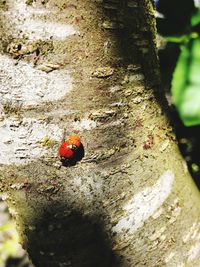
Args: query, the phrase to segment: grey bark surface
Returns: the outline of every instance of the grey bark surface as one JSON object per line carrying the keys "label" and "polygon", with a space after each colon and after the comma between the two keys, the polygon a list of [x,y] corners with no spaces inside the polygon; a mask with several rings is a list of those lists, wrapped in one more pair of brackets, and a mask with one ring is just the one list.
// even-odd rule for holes
{"label": "grey bark surface", "polygon": [[[10,163],[1,165],[1,186],[15,218],[23,247],[28,251],[29,255],[36,267],[60,267],[64,266],[83,267],[102,266],[106,267],[159,266],[178,266],[197,267],[200,263],[200,220],[199,193],[188,172],[186,165],[179,152],[173,132],[166,114],[165,104],[159,91],[159,70],[155,46],[155,23],[151,1],[143,0],[138,1],[134,0],[124,1],[117,0],[97,1],[88,0],[76,1],[52,1],[27,1],[27,5],[32,4],[33,9],[42,5],[50,12],[43,18],[44,22],[57,22],[74,26],[76,33],[61,40],[50,38],[44,41],[31,39],[30,44],[40,50],[39,64],[34,60],[34,69],[46,62],[51,62],[51,67],[62,66],[48,74],[65,71],[71,75],[73,88],[59,100],[44,101],[36,104],[26,105],[25,100],[19,103],[11,99],[11,106],[2,102],[2,122],[14,116],[17,122],[14,126],[17,134],[21,126],[34,119],[41,123],[33,124],[40,129],[41,125],[55,125],[68,136],[75,133],[81,136],[85,154],[82,160],[71,166],[61,166],[57,151],[62,139],[55,141],[50,140],[44,136],[43,142],[39,144],[45,151],[41,156],[24,163],[23,152],[21,158],[17,155],[17,163]],[[2,16],[1,33],[1,54],[8,56],[18,64],[25,61],[32,65],[33,59],[23,55],[15,59],[15,51],[8,49],[10,43],[27,43],[16,29],[17,21],[13,25],[6,17]],[[9,9],[9,1],[2,5],[2,13]],[[32,141],[24,139],[27,144],[33,149]]]}

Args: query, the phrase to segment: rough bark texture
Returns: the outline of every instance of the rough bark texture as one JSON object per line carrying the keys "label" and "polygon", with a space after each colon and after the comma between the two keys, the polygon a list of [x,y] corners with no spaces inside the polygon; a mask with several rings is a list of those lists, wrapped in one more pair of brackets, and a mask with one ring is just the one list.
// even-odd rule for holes
{"label": "rough bark texture", "polygon": [[[109,0],[105,1],[77,0],[25,1],[0,1],[1,13],[1,76],[5,80],[1,85],[2,104],[0,134],[2,138],[1,167],[1,184],[11,210],[15,217],[22,243],[36,267],[87,266],[121,267],[142,266],[199,266],[200,248],[200,219],[199,194],[188,173],[186,165],[179,153],[172,129],[166,116],[159,92],[159,79],[157,59],[155,49],[155,24],[151,2],[147,0]],[[85,154],[82,160],[71,166],[61,166],[57,151],[64,132],[67,136],[75,133],[81,136]],[[12,68],[20,78],[21,69],[27,78],[27,83],[20,84],[16,77],[11,74]],[[37,32],[42,22],[47,35]],[[68,36],[61,31],[63,25],[68,25]],[[45,79],[44,84],[36,85],[39,79]],[[59,93],[66,89],[64,96]],[[27,95],[32,94],[33,98],[29,99]],[[59,86],[64,83],[67,88]],[[43,95],[38,94],[40,88]],[[26,12],[21,14],[23,7]]]}

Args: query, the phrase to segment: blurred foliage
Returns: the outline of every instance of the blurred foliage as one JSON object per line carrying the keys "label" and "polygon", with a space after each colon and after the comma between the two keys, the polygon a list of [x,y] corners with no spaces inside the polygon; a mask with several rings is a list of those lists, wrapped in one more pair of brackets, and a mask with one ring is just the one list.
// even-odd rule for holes
{"label": "blurred foliage", "polygon": [[16,255],[18,248],[19,244],[18,243],[18,237],[17,233],[15,229],[14,222],[9,218],[7,218],[9,219],[4,221],[3,218],[5,214],[6,211],[2,213],[2,210],[0,216],[1,217],[0,224],[0,266],[5,266],[5,263],[7,259],[15,255]]}
{"label": "blurred foliage", "polygon": [[[162,81],[162,86],[163,92],[166,96],[170,109],[171,117],[177,137],[179,147],[182,154],[192,175],[200,191],[200,158],[199,154],[200,148],[200,123],[198,122],[199,118],[198,105],[200,106],[199,96],[197,84],[193,85],[193,75],[198,76],[194,78],[199,80],[198,67],[200,71],[200,61],[199,57],[200,51],[199,46],[200,40],[200,0],[157,0],[156,5],[157,11],[162,14],[164,18],[159,17],[157,18],[158,38],[158,50],[160,62]],[[188,83],[192,83],[195,93],[187,91]],[[188,93],[190,96],[190,106],[184,106],[188,99],[185,99]],[[187,114],[186,123],[181,114],[182,109]],[[171,91],[172,83],[175,83],[176,86]],[[191,125],[195,126],[185,127],[184,124]],[[195,107],[197,114],[192,113]],[[177,100],[179,108],[175,105]],[[188,118],[188,114],[193,117]],[[198,97],[194,94],[198,93]]]}
{"label": "blurred foliage", "polygon": [[198,7],[197,10],[191,18],[191,25],[194,26],[198,26],[196,25],[200,24],[200,10]]}
{"label": "blurred foliage", "polygon": [[[173,76],[172,83],[172,100],[177,109],[182,120],[185,126],[191,126],[200,125],[200,77],[199,73],[200,65],[200,37],[198,32],[191,32],[185,35],[178,39],[181,40],[181,50],[176,66]],[[198,8],[195,14],[191,18],[191,31],[192,27],[200,25],[200,11]]]}
{"label": "blurred foliage", "polygon": [[199,73],[200,67],[200,38],[192,39],[187,43],[181,46],[181,52],[173,75],[172,86],[172,99],[179,113],[184,125],[188,126],[192,126],[200,124],[200,77]]}
{"label": "blurred foliage", "polygon": [[[193,0],[182,1],[182,3],[178,0],[179,5],[176,11],[174,11],[175,6],[169,1],[160,0],[157,5],[158,11],[163,13],[165,19],[158,21],[158,30],[160,29],[168,43],[174,43],[179,44],[180,52],[172,77],[171,87],[172,101],[176,108],[182,121],[185,126],[191,126],[200,125],[200,77],[199,73],[200,65],[200,9]],[[172,15],[168,15],[170,11],[172,11]],[[188,7],[188,12],[184,13]]]}
{"label": "blurred foliage", "polygon": [[0,227],[0,231],[1,235],[5,236],[6,240],[5,239],[3,243],[0,243],[0,266],[4,266],[5,261],[9,258],[15,255],[16,255],[18,243],[18,237],[16,232],[14,230],[13,232],[14,226],[12,221],[9,222],[1,226]]}
{"label": "blurred foliage", "polygon": [[16,230],[14,221],[8,212],[8,208],[5,202],[3,202],[1,196],[0,197],[0,267],[34,267],[29,262],[25,251],[24,251],[19,243],[19,238]]}

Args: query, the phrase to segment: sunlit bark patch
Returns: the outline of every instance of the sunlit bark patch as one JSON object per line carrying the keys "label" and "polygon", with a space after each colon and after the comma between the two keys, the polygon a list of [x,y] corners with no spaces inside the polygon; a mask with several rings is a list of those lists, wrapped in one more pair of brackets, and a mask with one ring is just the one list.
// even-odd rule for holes
{"label": "sunlit bark patch", "polygon": [[171,262],[176,254],[177,253],[173,251],[169,253],[165,258],[165,263],[167,264]]}
{"label": "sunlit bark patch", "polygon": [[76,33],[75,29],[70,25],[63,25],[59,23],[57,23],[45,22],[41,20],[36,20],[30,19],[32,20],[25,20],[25,22],[20,25],[20,24],[16,27],[23,32],[28,36],[30,40],[43,39],[48,39],[52,37],[56,39],[64,39],[67,37]]}
{"label": "sunlit bark patch", "polygon": [[[45,146],[44,142],[45,138],[49,140],[49,143],[53,143],[62,139],[62,130],[57,126],[52,124],[48,124],[43,121],[28,118],[20,119],[16,117],[11,117],[8,119],[6,119],[0,122],[0,148],[1,146],[0,155],[0,164],[13,164],[11,163],[20,164],[25,164],[29,162],[46,154],[49,148],[48,146]],[[56,157],[57,153],[56,151],[51,151],[51,155]]]}
{"label": "sunlit bark patch", "polygon": [[193,245],[188,253],[188,262],[190,262],[197,258],[198,255],[199,257],[200,247],[200,242],[198,242],[194,245]]}
{"label": "sunlit bark patch", "polygon": [[86,119],[83,119],[79,121],[74,122],[73,125],[74,130],[80,130],[78,131],[85,130],[89,130],[93,129],[97,127],[97,123],[93,120],[89,119],[84,118]]}
{"label": "sunlit bark patch", "polygon": [[47,22],[41,19],[36,18],[35,16],[41,16],[51,12],[47,9],[40,7],[41,8],[36,8],[26,5],[25,0],[19,0],[15,1],[10,1],[9,7],[8,11],[4,12],[4,14],[8,19],[8,21],[12,21],[12,26],[14,37],[16,34],[17,38],[21,37],[19,36],[28,38],[29,40],[46,39],[52,38],[59,39],[64,39],[69,36],[76,34],[75,28],[71,25],[58,23],[54,21],[52,23],[51,21]]}
{"label": "sunlit bark patch", "polygon": [[199,240],[200,238],[200,223],[198,222],[193,222],[192,226],[190,227],[188,227],[187,231],[185,233],[182,237],[183,242],[186,243],[191,241],[192,240]]}
{"label": "sunlit bark patch", "polygon": [[72,80],[69,71],[65,70],[57,70],[47,73],[41,70],[36,69],[29,64],[22,61],[18,62],[4,55],[0,55],[0,102],[3,103],[8,102],[12,102],[21,103],[27,105],[31,105],[36,104],[47,101],[55,101],[60,99],[65,96],[68,92],[72,90]]}
{"label": "sunlit bark patch", "polygon": [[123,209],[127,215],[121,218],[116,225],[111,229],[115,232],[120,233],[125,233],[135,232],[138,228],[142,226],[147,219],[161,206],[170,194],[172,189],[174,178],[174,174],[168,170],[160,177],[155,185],[151,187],[149,187],[138,193],[125,205]]}

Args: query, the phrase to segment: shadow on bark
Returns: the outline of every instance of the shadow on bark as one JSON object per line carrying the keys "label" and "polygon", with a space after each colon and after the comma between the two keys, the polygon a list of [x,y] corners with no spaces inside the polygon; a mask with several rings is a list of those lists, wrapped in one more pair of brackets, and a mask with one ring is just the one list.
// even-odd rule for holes
{"label": "shadow on bark", "polygon": [[150,20],[149,17],[152,10],[146,10],[151,7],[145,6],[147,5],[145,1],[129,1],[127,0],[123,1],[119,0],[115,1],[110,0],[106,0],[103,5],[102,10],[104,16],[106,20],[108,20],[106,28],[113,36],[118,45],[118,55],[122,60],[122,64],[126,69],[128,64],[137,63],[142,64],[142,69],[145,75],[146,80],[148,85],[158,86],[160,83],[160,77],[158,60],[156,55],[155,46],[155,26],[155,18]]}
{"label": "shadow on bark", "polygon": [[135,75],[143,73],[145,77],[144,85],[146,90],[152,90],[155,97],[161,108],[168,118],[172,125],[169,113],[169,107],[163,90],[161,87],[161,82],[159,61],[156,50],[156,22],[152,12],[150,2],[148,7],[146,1],[131,1],[126,0],[124,1],[118,0],[114,1],[110,0],[106,0],[104,4],[97,4],[97,9],[101,5],[102,12],[105,19],[109,21],[109,24],[115,26],[106,29],[113,37],[113,39],[116,43],[118,57],[122,59],[118,64],[128,73],[129,71],[127,67],[130,64],[141,65],[141,68],[134,68],[133,73]]}
{"label": "shadow on bark", "polygon": [[112,251],[108,240],[96,219],[84,217],[76,212],[73,212],[69,214],[65,214],[59,204],[59,207],[55,207],[43,213],[39,221],[35,223],[35,227],[34,231],[28,231],[27,236],[29,241],[30,253],[28,247],[27,249],[34,264],[38,267],[63,267],[67,266],[86,267],[115,267],[119,266],[117,262],[116,257]]}

